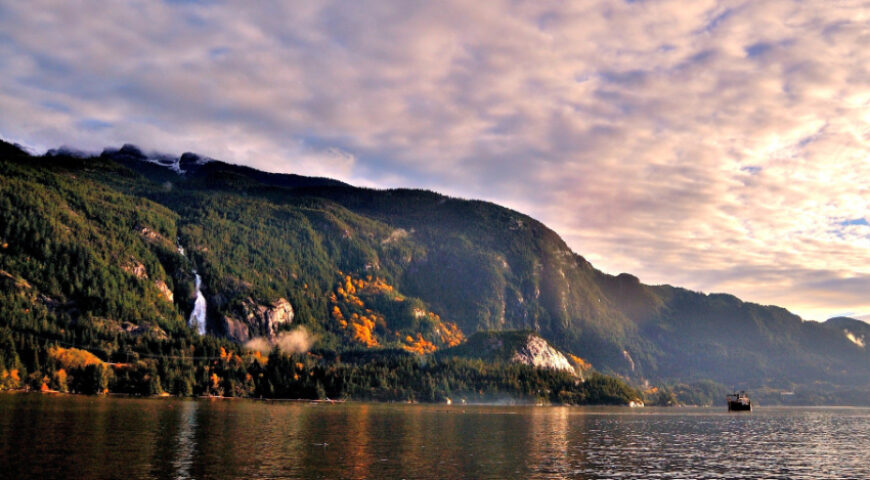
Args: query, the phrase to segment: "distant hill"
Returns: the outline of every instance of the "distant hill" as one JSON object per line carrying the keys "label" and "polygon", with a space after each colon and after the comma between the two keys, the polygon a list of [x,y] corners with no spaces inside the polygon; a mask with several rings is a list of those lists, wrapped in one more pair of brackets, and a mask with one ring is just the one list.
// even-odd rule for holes
{"label": "distant hill", "polygon": [[7,319],[36,314],[49,330],[72,324],[84,332],[151,331],[176,339],[190,334],[187,323],[196,295],[194,271],[201,276],[209,334],[245,342],[258,337],[274,342],[281,333],[304,325],[315,340],[314,348],[335,351],[353,348],[396,348],[420,354],[454,347],[480,331],[529,330],[560,350],[582,359],[598,371],[620,375],[635,382],[691,382],[710,379],[723,385],[788,391],[807,385],[870,388],[870,358],[863,340],[869,338],[866,323],[835,318],[824,323],[805,321],[782,308],[748,303],[726,294],[704,294],[666,285],[647,286],[630,274],[607,275],[570,249],[554,231],[527,215],[487,202],[453,198],[423,190],[357,188],[335,180],[264,172],[186,153],[180,157],[150,156],[130,145],[91,157],[62,150],[35,157],[6,142],[0,146],[0,282],[5,300],[0,312]]}

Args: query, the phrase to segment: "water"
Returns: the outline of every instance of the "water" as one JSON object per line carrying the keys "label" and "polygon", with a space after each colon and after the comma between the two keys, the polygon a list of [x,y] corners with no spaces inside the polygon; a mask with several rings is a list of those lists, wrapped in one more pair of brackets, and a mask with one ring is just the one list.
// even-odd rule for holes
{"label": "water", "polygon": [[206,300],[201,291],[201,278],[199,274],[194,272],[195,274],[195,284],[196,296],[195,303],[188,322],[190,326],[195,328],[201,334],[206,334],[206,311],[207,305]]}
{"label": "water", "polygon": [[0,396],[0,478],[165,479],[203,479],[470,478],[586,479],[599,478],[870,478],[870,408],[760,408],[751,413],[727,414],[723,407],[710,409],[653,409],[538,407],[481,407],[412,405],[273,403],[268,402],[106,398],[17,394]]}

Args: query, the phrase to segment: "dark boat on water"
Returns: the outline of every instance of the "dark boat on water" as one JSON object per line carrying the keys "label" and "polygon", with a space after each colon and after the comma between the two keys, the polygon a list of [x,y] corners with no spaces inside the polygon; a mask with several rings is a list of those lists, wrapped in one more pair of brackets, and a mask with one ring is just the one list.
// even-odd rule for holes
{"label": "dark boat on water", "polygon": [[728,404],[728,411],[752,411],[751,402],[745,391],[739,391],[741,392],[726,395],[726,399]]}

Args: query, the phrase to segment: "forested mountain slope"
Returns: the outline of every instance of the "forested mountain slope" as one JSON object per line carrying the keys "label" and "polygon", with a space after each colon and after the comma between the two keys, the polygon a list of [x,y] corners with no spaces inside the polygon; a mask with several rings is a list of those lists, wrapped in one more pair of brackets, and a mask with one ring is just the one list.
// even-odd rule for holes
{"label": "forested mountain slope", "polygon": [[258,337],[273,341],[284,332],[304,325],[319,349],[334,351],[362,348],[392,348],[423,354],[459,344],[467,337],[480,330],[533,330],[557,347],[602,371],[654,382],[711,379],[724,384],[788,389],[817,382],[868,386],[870,358],[863,344],[861,325],[806,322],[781,308],[751,304],[725,294],[707,295],[669,286],[648,286],[629,274],[603,274],[569,248],[555,232],[526,215],[487,202],[463,200],[419,190],[376,190],[353,187],[335,180],[266,173],[192,155],[148,157],[131,145],[90,157],[59,151],[36,157],[3,143],[0,164],[0,285],[4,299],[0,314],[12,326],[24,316],[38,315],[49,329],[70,325],[90,335],[145,330],[180,341],[197,337],[186,324],[195,297],[194,270],[201,276],[209,333],[242,343]]}

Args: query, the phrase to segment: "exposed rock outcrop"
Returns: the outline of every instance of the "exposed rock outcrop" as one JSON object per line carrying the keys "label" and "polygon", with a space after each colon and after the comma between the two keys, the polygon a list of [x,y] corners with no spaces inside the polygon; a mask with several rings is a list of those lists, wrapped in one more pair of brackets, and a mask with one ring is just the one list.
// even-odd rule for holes
{"label": "exposed rock outcrop", "polygon": [[249,341],[251,337],[248,325],[240,320],[227,315],[222,318],[224,332],[227,337],[242,343]]}
{"label": "exposed rock outcrop", "polygon": [[267,305],[260,304],[248,297],[242,303],[241,307],[236,315],[224,315],[223,320],[225,333],[228,337],[241,342],[245,342],[254,337],[265,337],[269,339],[275,338],[281,325],[291,323],[294,318],[294,310],[289,301],[284,298],[280,298]]}
{"label": "exposed rock outcrop", "polygon": [[140,262],[131,257],[127,262],[121,265],[121,267],[124,271],[133,275],[140,279],[148,278],[146,267]]}
{"label": "exposed rock outcrop", "polygon": [[154,283],[157,288],[160,292],[163,297],[167,302],[172,303],[174,302],[174,293],[170,290],[165,282],[161,280],[154,281]]}
{"label": "exposed rock outcrop", "polygon": [[290,302],[283,298],[280,298],[268,306],[255,304],[252,300],[248,305],[247,319],[254,329],[268,337],[274,337],[280,325],[292,322],[294,317],[294,311]]}
{"label": "exposed rock outcrop", "polygon": [[488,361],[521,363],[526,365],[563,371],[576,375],[581,381],[592,369],[591,365],[579,357],[567,355],[549,344],[546,340],[535,333],[530,331],[491,331],[474,333],[464,344],[445,350],[443,355],[478,358]]}
{"label": "exposed rock outcrop", "polygon": [[[121,265],[121,269],[139,279],[150,279],[145,265],[134,258],[132,256],[128,261]],[[174,294],[163,280],[155,280],[153,283],[167,302],[173,303],[174,299]],[[144,230],[148,230],[146,227]]]}
{"label": "exposed rock outcrop", "polygon": [[130,335],[136,337],[148,334],[159,340],[168,340],[168,336],[166,332],[158,326],[146,322],[140,325],[136,325],[129,322],[124,322],[119,326],[119,330]]}
{"label": "exposed rock outcrop", "polygon": [[531,333],[524,344],[522,344],[512,357],[513,361],[542,368],[546,368],[567,371],[571,373],[575,373],[575,369],[564,354],[553,347],[544,339]]}

